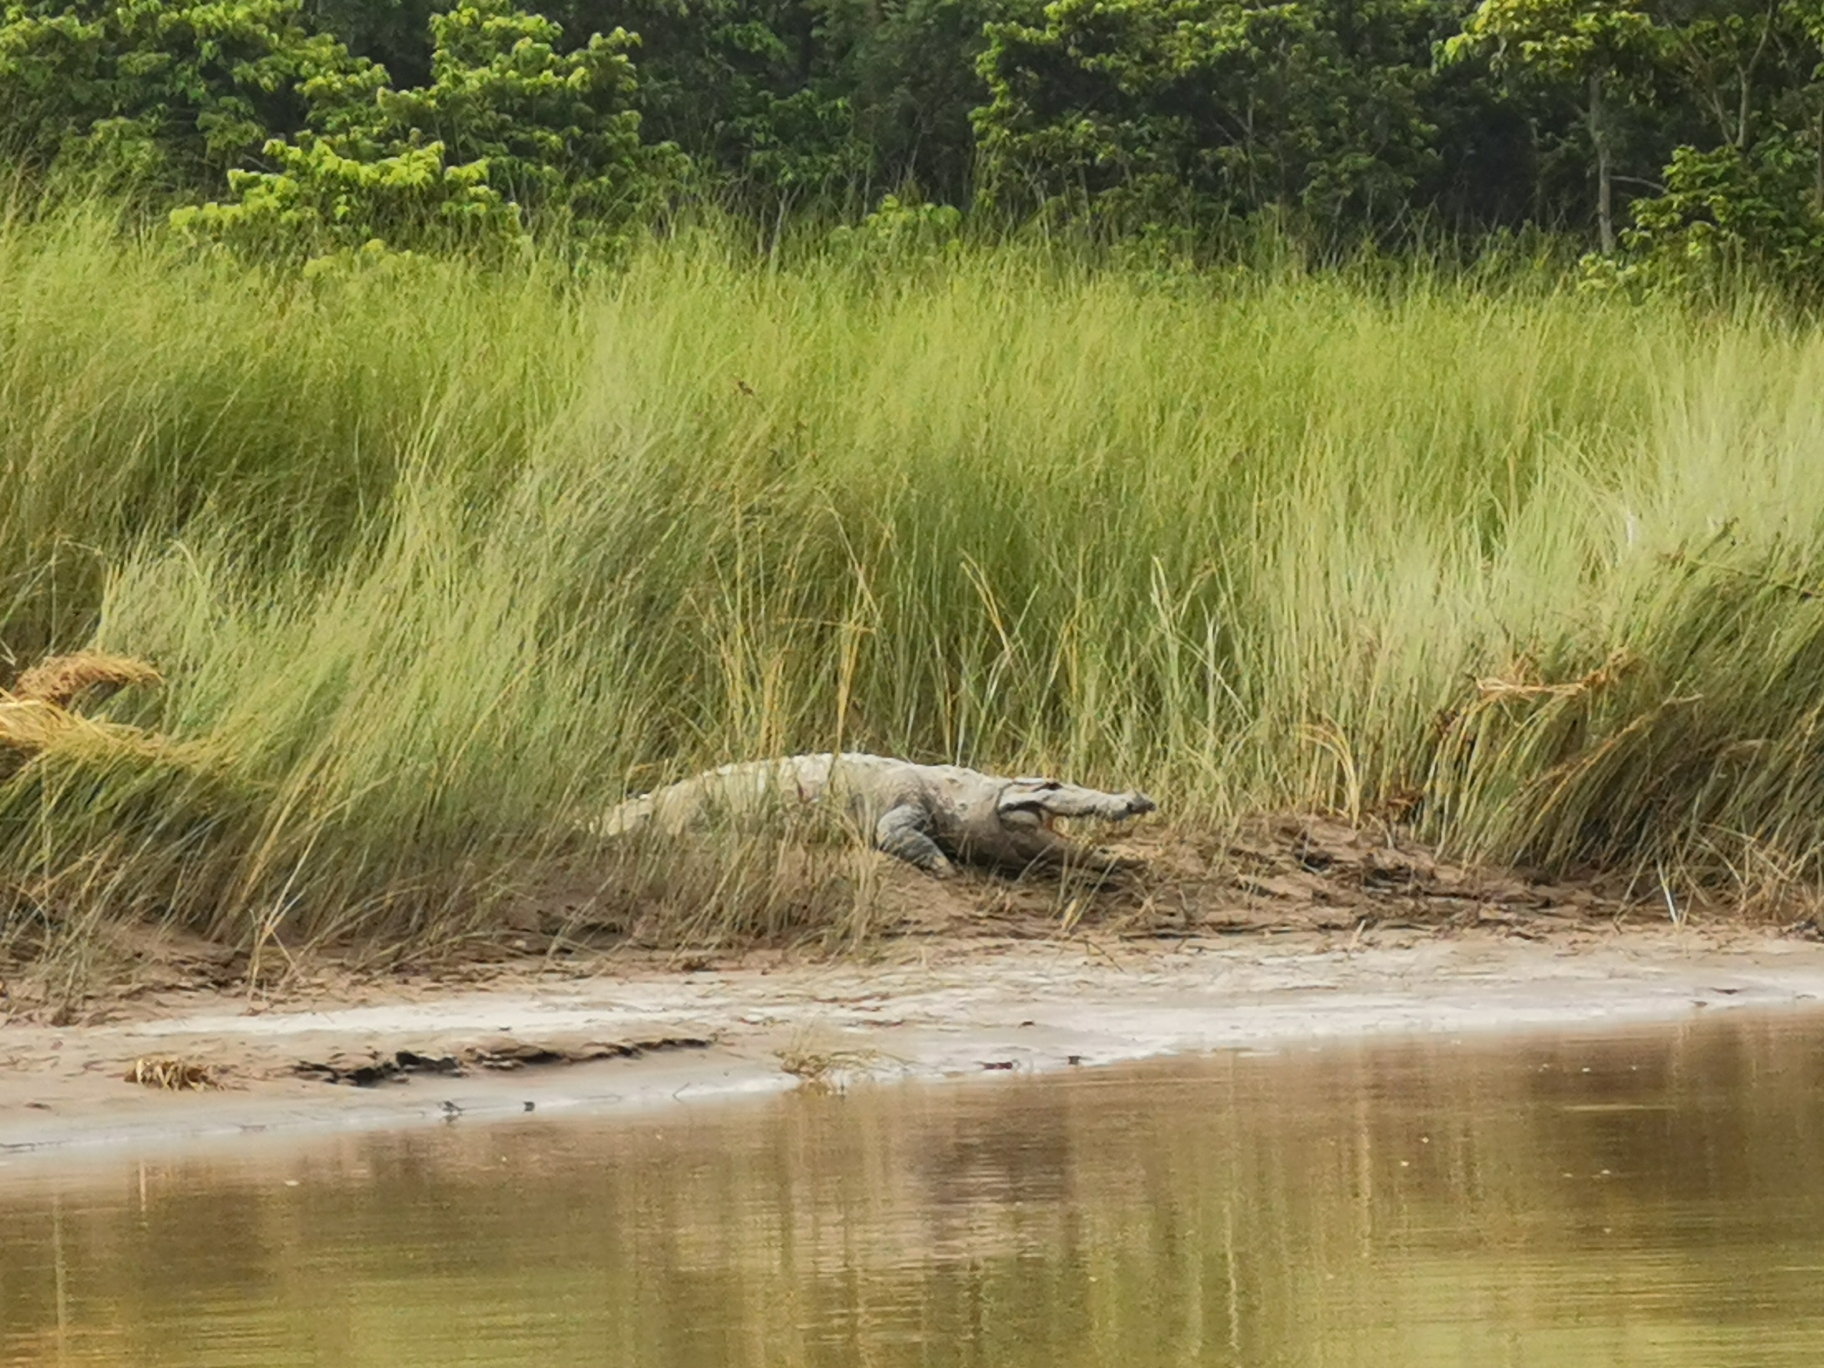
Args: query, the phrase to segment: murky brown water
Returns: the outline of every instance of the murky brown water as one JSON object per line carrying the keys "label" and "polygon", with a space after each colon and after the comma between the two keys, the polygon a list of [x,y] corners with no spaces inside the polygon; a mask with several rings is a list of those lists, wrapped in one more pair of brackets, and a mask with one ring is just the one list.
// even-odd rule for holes
{"label": "murky brown water", "polygon": [[638,1122],[470,1126],[168,1161],[0,1168],[0,1364],[241,1365],[1033,1365],[1813,1365],[1824,1359],[1824,1021],[1719,1019],[1652,1037],[1462,1045],[1433,1041],[936,1087],[908,1086],[719,1109],[681,1108]]}

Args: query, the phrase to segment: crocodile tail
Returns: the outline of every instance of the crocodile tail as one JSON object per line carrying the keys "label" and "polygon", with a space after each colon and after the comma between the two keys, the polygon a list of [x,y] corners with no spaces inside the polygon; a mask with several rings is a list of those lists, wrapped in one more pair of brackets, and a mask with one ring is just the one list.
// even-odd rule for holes
{"label": "crocodile tail", "polygon": [[650,825],[654,815],[654,795],[646,794],[626,801],[611,809],[591,825],[591,834],[606,837],[619,837],[639,831]]}

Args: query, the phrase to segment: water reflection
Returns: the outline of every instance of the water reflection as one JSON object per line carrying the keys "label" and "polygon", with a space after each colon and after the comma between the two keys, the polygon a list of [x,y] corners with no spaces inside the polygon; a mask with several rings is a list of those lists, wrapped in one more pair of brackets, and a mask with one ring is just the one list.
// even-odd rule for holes
{"label": "water reflection", "polygon": [[1824,1343],[1824,1023],[1726,1018],[1645,1039],[1462,1045],[1431,1041],[934,1088],[905,1087],[613,1125],[522,1124],[356,1139],[273,1155],[120,1166],[102,1175],[0,1176],[0,1363],[178,1365],[989,1365],[1814,1364]]}

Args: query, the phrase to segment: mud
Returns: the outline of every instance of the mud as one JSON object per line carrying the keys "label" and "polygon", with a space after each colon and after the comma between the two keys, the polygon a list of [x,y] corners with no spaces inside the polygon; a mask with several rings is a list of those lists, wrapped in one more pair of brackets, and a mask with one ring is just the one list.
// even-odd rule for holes
{"label": "mud", "polygon": [[[166,1147],[214,1135],[403,1125],[566,1111],[624,1110],[815,1084],[841,1087],[860,1078],[940,1078],[1081,1067],[1180,1052],[1286,1048],[1340,1037],[1409,1032],[1478,1033],[1671,1021],[1718,1009],[1789,1009],[1824,1002],[1824,950],[1806,941],[1683,930],[1539,941],[1495,935],[1379,935],[1372,943],[1313,935],[1181,940],[1167,946],[1124,943],[975,943],[901,962],[868,965],[768,962],[684,974],[656,965],[606,964],[586,979],[521,967],[482,987],[452,990],[404,984],[382,999],[338,1006],[331,998],[279,1008],[206,989],[114,1024],[67,1027],[13,1024],[0,1031],[0,1154],[13,1160],[37,1152],[101,1146]],[[136,1060],[180,1061],[205,1073],[217,1086],[175,1091],[128,1082]]]}
{"label": "mud", "polygon": [[171,1148],[216,1136],[476,1121],[538,1113],[622,1110],[870,1079],[980,1077],[1083,1067],[1175,1053],[1288,1048],[1366,1034],[1515,1032],[1673,1021],[1716,1009],[1800,1010],[1824,1004],[1824,949],[1796,918],[1760,925],[1669,893],[1461,868],[1395,838],[1311,818],[1251,823],[1216,846],[1158,837],[1129,846],[1146,861],[1142,876],[1086,889],[974,877],[938,883],[896,868],[882,875],[880,938],[864,956],[770,950],[682,956],[623,942],[593,947],[577,928],[529,925],[483,953],[416,970],[374,972],[331,958],[291,962],[283,980],[250,985],[243,965],[225,951],[167,936],[138,946],[134,980],[99,998],[53,1006],[0,996],[0,1163],[100,1147]]}

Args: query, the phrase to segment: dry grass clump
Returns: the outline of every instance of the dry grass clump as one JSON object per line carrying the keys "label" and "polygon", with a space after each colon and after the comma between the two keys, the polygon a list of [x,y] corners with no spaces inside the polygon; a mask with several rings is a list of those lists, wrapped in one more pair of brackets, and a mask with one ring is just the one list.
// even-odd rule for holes
{"label": "dry grass clump", "polygon": [[1605,662],[1576,679],[1562,682],[1550,682],[1539,679],[1537,662],[1524,657],[1516,661],[1509,670],[1500,674],[1475,680],[1475,688],[1481,702],[1495,702],[1516,699],[1527,700],[1576,698],[1595,690],[1608,688],[1641,663],[1633,653],[1624,649],[1613,652]]}
{"label": "dry grass clump", "polygon": [[164,681],[155,667],[144,661],[97,651],[80,651],[47,658],[21,673],[10,689],[4,691],[13,701],[42,703],[66,710],[79,695],[95,688],[105,687],[111,690],[133,685],[156,686]]}
{"label": "dry grass clump", "polygon": [[162,683],[159,672],[142,660],[90,651],[47,658],[22,674],[11,689],[0,690],[0,961],[35,966],[45,998],[68,1006],[81,1000],[92,984],[129,974],[134,956],[120,954],[110,929],[146,921],[180,922],[220,904],[233,891],[232,874],[199,858],[211,839],[227,843],[256,810],[260,792],[223,759],[229,752],[212,739],[179,740],[130,724],[85,716],[74,708],[100,690]]}
{"label": "dry grass clump", "polygon": [[870,1048],[849,1048],[819,1045],[807,1037],[802,1037],[774,1052],[780,1063],[782,1071],[798,1079],[800,1091],[818,1095],[844,1092],[850,1077],[869,1075],[883,1058],[880,1051]]}
{"label": "dry grass clump", "polygon": [[166,1091],[189,1091],[216,1090],[224,1086],[218,1068],[195,1061],[165,1057],[137,1058],[124,1075],[125,1081]]}
{"label": "dry grass clump", "polygon": [[163,682],[157,670],[142,661],[96,652],[82,652],[48,658],[22,674],[11,690],[0,690],[0,778],[30,759],[53,750],[99,761],[115,758],[166,758],[172,754],[172,744],[137,727],[88,719],[71,710],[70,704],[89,689]]}

